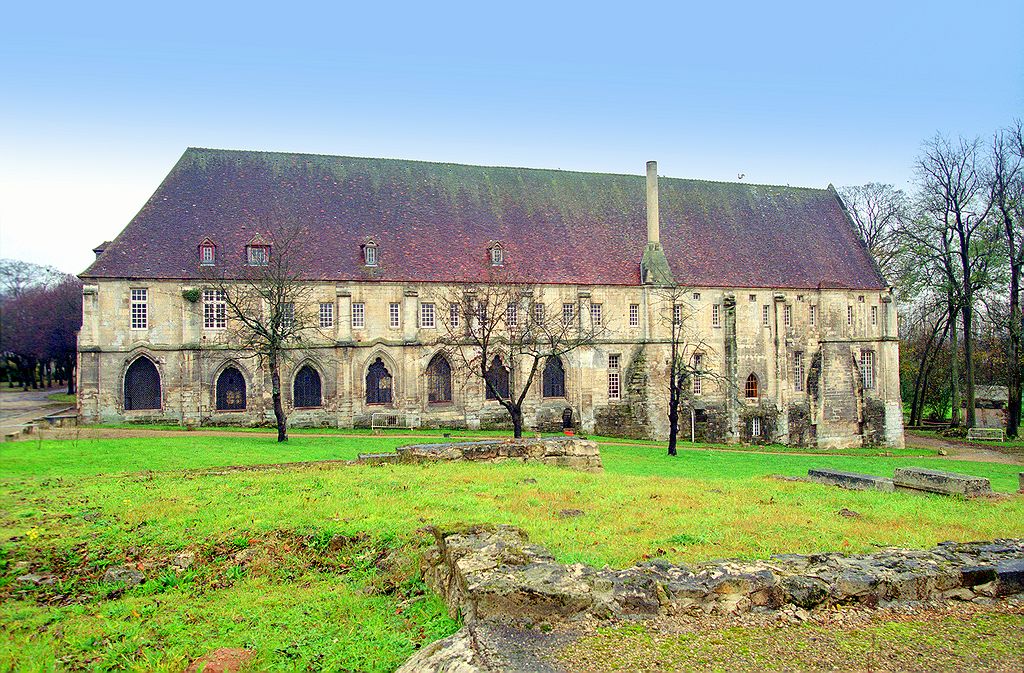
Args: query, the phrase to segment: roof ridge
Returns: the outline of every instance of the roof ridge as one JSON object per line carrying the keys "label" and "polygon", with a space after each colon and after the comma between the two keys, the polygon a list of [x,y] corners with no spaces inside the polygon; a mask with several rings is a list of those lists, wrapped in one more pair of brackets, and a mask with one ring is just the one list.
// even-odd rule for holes
{"label": "roof ridge", "polygon": [[[343,159],[365,161],[381,161],[432,166],[447,166],[463,168],[548,172],[590,176],[623,177],[645,179],[644,173],[625,173],[578,170],[555,168],[485,164],[475,164],[390,157],[374,157],[308,152],[217,148],[188,146],[185,155],[191,152],[204,152],[226,154],[255,155],[270,155],[282,157],[309,157],[331,159]],[[678,182],[723,185],[734,187],[762,187],[827,193],[829,188],[786,185],[767,183],[748,182],[665,176],[661,175],[658,180]]]}

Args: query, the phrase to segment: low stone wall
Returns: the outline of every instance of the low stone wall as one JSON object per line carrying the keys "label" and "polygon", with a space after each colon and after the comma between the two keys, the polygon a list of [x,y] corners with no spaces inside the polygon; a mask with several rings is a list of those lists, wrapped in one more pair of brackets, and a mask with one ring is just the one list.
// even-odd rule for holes
{"label": "low stone wall", "polygon": [[370,454],[360,455],[360,462],[402,462],[457,461],[499,462],[508,460],[533,461],[590,472],[599,472],[603,469],[597,442],[572,437],[506,439],[434,444],[417,444],[398,447],[394,454]]}
{"label": "low stone wall", "polygon": [[807,555],[777,555],[763,561],[726,561],[687,566],[654,559],[623,570],[598,570],[582,564],[562,565],[543,547],[529,543],[525,532],[507,525],[442,535],[427,556],[425,573],[429,584],[444,597],[453,615],[460,611],[468,624],[478,620],[534,624],[590,616],[600,618],[640,618],[700,611],[711,615],[780,609],[789,606],[807,610],[839,604],[858,604],[872,607],[895,602],[943,599],[987,601],[995,597],[1024,592],[1024,540],[942,544],[930,550],[890,549],[867,555],[848,556],[835,553]]}

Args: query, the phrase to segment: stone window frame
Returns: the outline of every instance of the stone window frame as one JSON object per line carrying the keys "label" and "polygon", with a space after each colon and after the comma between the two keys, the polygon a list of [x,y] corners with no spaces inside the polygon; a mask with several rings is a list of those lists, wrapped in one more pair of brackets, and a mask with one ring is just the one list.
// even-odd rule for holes
{"label": "stone window frame", "polygon": [[505,318],[507,327],[512,328],[518,327],[518,305],[514,302],[509,302],[506,307],[506,313]]}
{"label": "stone window frame", "polygon": [[363,260],[364,267],[377,267],[379,263],[379,252],[378,245],[373,240],[369,240],[362,246]]}
{"label": "stone window frame", "polygon": [[808,313],[809,325],[811,327],[816,327],[817,317],[817,306],[811,303],[809,306],[809,315]]}
{"label": "stone window frame", "polygon": [[[566,383],[567,379],[565,365],[563,359],[555,354],[547,358],[542,373],[542,386],[541,384],[542,397],[546,399],[562,399],[567,398],[567,387]],[[560,380],[555,377],[560,373]]]}
{"label": "stone window frame", "polygon": [[699,292],[693,292],[692,297],[693,301],[700,301],[701,297],[701,293]]}
{"label": "stone window frame", "polygon": [[871,326],[878,326],[878,306],[873,304],[870,308],[871,322]]}
{"label": "stone window frame", "polygon": [[711,316],[712,328],[721,328],[722,324],[721,317],[721,304],[716,303],[712,305],[712,312]]}
{"label": "stone window frame", "polygon": [[598,326],[602,325],[602,303],[590,303],[590,310],[591,322],[593,326]]}
{"label": "stone window frame", "polygon": [[847,316],[847,326],[852,327],[854,323],[854,313],[852,304],[851,303],[848,307]]}
{"label": "stone window frame", "polygon": [[351,305],[351,325],[353,329],[365,329],[366,325],[366,321],[365,302],[353,302]]}
{"label": "stone window frame", "polygon": [[751,372],[746,379],[744,387],[744,397],[748,400],[756,400],[760,398],[761,391],[761,387],[759,378],[755,372]]}
{"label": "stone window frame", "polygon": [[[436,352],[428,362],[424,377],[427,388],[426,398],[428,405],[450,404],[454,402],[453,369],[450,362],[443,352]],[[443,361],[444,367],[440,366]]]}
{"label": "stone window frame", "polygon": [[449,304],[449,320],[450,328],[456,329],[460,326],[461,318],[461,312],[459,304],[454,302]]}
{"label": "stone window frame", "polygon": [[621,399],[621,354],[608,354],[608,394],[609,400],[617,400]]}
{"label": "stone window frame", "polygon": [[[320,409],[324,407],[324,377],[322,371],[310,361],[308,360],[303,362],[294,370],[292,378],[292,396],[291,400],[293,409],[299,410],[304,409]],[[308,368],[315,375],[319,388],[319,404],[313,405],[299,405],[296,390],[300,374]]]}
{"label": "stone window frame", "polygon": [[692,365],[694,372],[693,374],[692,389],[694,395],[702,395],[702,374],[701,376],[704,354],[700,352],[694,352],[692,358]]}
{"label": "stone window frame", "polygon": [[752,416],[751,419],[751,438],[757,437],[761,437],[762,433],[762,420],[760,416]]}
{"label": "stone window frame", "polygon": [[639,304],[629,304],[629,314],[628,318],[630,327],[639,327]]}
{"label": "stone window frame", "polygon": [[783,320],[785,328],[792,328],[792,308],[790,304],[785,304],[783,308]]}
{"label": "stone window frame", "polygon": [[804,382],[805,375],[804,358],[804,351],[793,351],[793,379],[794,391],[799,392],[803,392],[805,387]]}
{"label": "stone window frame", "polygon": [[401,329],[401,302],[390,302],[388,310],[389,320],[389,329]]}
{"label": "stone window frame", "polygon": [[216,263],[216,245],[210,240],[206,238],[199,246],[199,261],[201,266],[214,266]]}
{"label": "stone window frame", "polygon": [[876,360],[875,351],[870,349],[863,349],[860,354],[860,370],[862,387],[866,390],[874,390],[876,383]]}
{"label": "stone window frame", "polygon": [[419,309],[419,327],[423,329],[436,329],[436,305],[432,302],[421,302]]}
{"label": "stone window frame", "polygon": [[210,288],[203,290],[202,298],[203,302],[203,329],[208,330],[225,330],[227,327],[227,306],[226,291],[222,289]]}
{"label": "stone window frame", "polygon": [[295,306],[294,302],[281,303],[281,324],[283,328],[291,328],[295,323]]}
{"label": "stone window frame", "polygon": [[322,329],[334,327],[334,302],[321,302],[319,305],[318,318],[319,316],[319,325]]}
{"label": "stone window frame", "polygon": [[503,266],[505,262],[504,251],[503,247],[500,242],[494,242],[488,249],[488,257],[490,265],[496,267]]}
{"label": "stone window frame", "polygon": [[672,325],[678,325],[682,324],[682,304],[674,304],[672,308]]}
{"label": "stone window frame", "polygon": [[148,288],[139,288],[130,288],[130,328],[133,330],[149,330],[148,315]]}
{"label": "stone window frame", "polygon": [[265,267],[269,265],[271,250],[271,246],[262,242],[257,244],[250,244],[246,246],[246,265],[254,267]]}
{"label": "stone window frame", "polygon": [[572,325],[575,319],[575,303],[566,303],[564,302],[562,306],[562,319],[563,325],[567,326]]}
{"label": "stone window frame", "polygon": [[770,327],[770,305],[762,305],[762,327]]}

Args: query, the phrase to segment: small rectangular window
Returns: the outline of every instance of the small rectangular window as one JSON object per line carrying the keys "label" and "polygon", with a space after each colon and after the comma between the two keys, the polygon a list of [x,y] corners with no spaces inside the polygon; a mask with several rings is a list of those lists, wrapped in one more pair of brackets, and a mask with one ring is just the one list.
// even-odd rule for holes
{"label": "small rectangular window", "polygon": [[682,305],[678,304],[674,304],[673,307],[672,317],[672,321],[673,325],[678,325],[682,324]]}
{"label": "small rectangular window", "polygon": [[817,313],[815,305],[809,305],[809,323],[810,327],[816,327],[816,313]]}
{"label": "small rectangular window", "polygon": [[352,304],[351,310],[352,316],[352,328],[357,329],[361,329],[365,327],[365,304],[362,302],[357,302]]}
{"label": "small rectangular window", "polygon": [[491,260],[491,264],[495,266],[499,266],[503,264],[503,252],[502,248],[496,246],[492,248],[490,252]]}
{"label": "small rectangular window", "polygon": [[319,303],[319,324],[321,328],[330,328],[334,326],[334,304],[329,302]]}
{"label": "small rectangular window", "polygon": [[260,245],[261,246],[247,246],[247,261],[249,266],[267,266],[269,262],[269,256],[270,252],[269,247]]}
{"label": "small rectangular window", "polygon": [[787,304],[784,307],[784,325],[788,328],[792,327],[791,310],[791,306]]}
{"label": "small rectangular window", "polygon": [[422,303],[420,306],[420,327],[423,328],[432,329],[436,327],[435,312],[435,305],[432,303]]}
{"label": "small rectangular window", "polygon": [[801,351],[795,351],[793,355],[794,390],[798,392],[803,391],[804,383],[804,353]]}
{"label": "small rectangular window", "polygon": [[545,306],[542,302],[538,302],[533,305],[534,317],[534,321],[539,325],[543,325],[545,321]]}
{"label": "small rectangular window", "polygon": [[872,326],[877,326],[878,322],[878,306],[871,306],[871,322]]}
{"label": "small rectangular window", "polygon": [[295,307],[294,303],[285,303],[281,305],[281,323],[283,328],[290,328],[294,325]]}
{"label": "small rectangular window", "polygon": [[600,326],[602,323],[602,304],[591,304],[590,309],[592,325],[596,326]]}
{"label": "small rectangular window", "polygon": [[755,294],[750,294],[748,297],[750,302],[755,302],[756,304],[757,299],[757,295]]}
{"label": "small rectangular window", "polygon": [[508,327],[515,328],[518,326],[518,309],[517,305],[513,303],[509,303],[506,310],[506,322]]}
{"label": "small rectangular window", "polygon": [[148,329],[148,289],[130,289],[130,315],[131,329]]}
{"label": "small rectangular window", "polygon": [[609,399],[619,399],[621,391],[620,388],[620,377],[619,360],[620,356],[617,354],[608,355],[608,395]]}
{"label": "small rectangular window", "polygon": [[701,298],[701,293],[699,292],[695,292],[691,295],[694,301],[699,301]]}
{"label": "small rectangular window", "polygon": [[848,327],[853,325],[853,309],[852,305],[848,305],[847,320]]}
{"label": "small rectangular window", "polygon": [[762,305],[762,326],[770,326],[770,309],[769,305]]}
{"label": "small rectangular window", "polygon": [[717,328],[721,327],[721,304],[712,304],[712,327]]}
{"label": "small rectangular window", "polygon": [[209,289],[203,291],[203,303],[204,329],[222,329],[226,328],[226,298],[224,290],[213,290]]}
{"label": "small rectangular window", "polygon": [[693,356],[693,393],[699,396],[702,392],[702,372],[703,356],[699,353],[695,353]]}
{"label": "small rectangular window", "polygon": [[389,328],[396,329],[400,327],[400,303],[389,303]]}
{"label": "small rectangular window", "polygon": [[206,266],[214,265],[215,261],[215,247],[211,244],[201,245],[200,252],[200,264]]}
{"label": "small rectangular window", "polygon": [[573,323],[575,316],[575,305],[571,303],[563,303],[563,323],[566,325],[570,325]]}
{"label": "small rectangular window", "polygon": [[865,350],[861,352],[861,370],[863,389],[873,389],[875,386],[875,351]]}
{"label": "small rectangular window", "polygon": [[454,303],[450,305],[449,313],[449,317],[450,327],[454,329],[458,328],[460,324],[460,306]]}
{"label": "small rectangular window", "polygon": [[639,327],[639,304],[630,304],[629,309],[629,327]]}

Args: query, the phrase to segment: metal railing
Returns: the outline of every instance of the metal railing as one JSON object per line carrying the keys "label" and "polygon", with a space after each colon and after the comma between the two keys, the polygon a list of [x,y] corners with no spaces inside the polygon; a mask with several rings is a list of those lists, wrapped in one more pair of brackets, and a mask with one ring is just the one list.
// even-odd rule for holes
{"label": "metal railing", "polygon": [[1003,428],[970,428],[967,432],[967,440],[973,440],[977,439],[986,440],[997,440],[1001,442],[1005,440]]}
{"label": "metal railing", "polygon": [[400,428],[405,429],[413,429],[420,426],[420,415],[416,413],[396,412],[375,412],[371,414],[371,429],[375,430]]}

